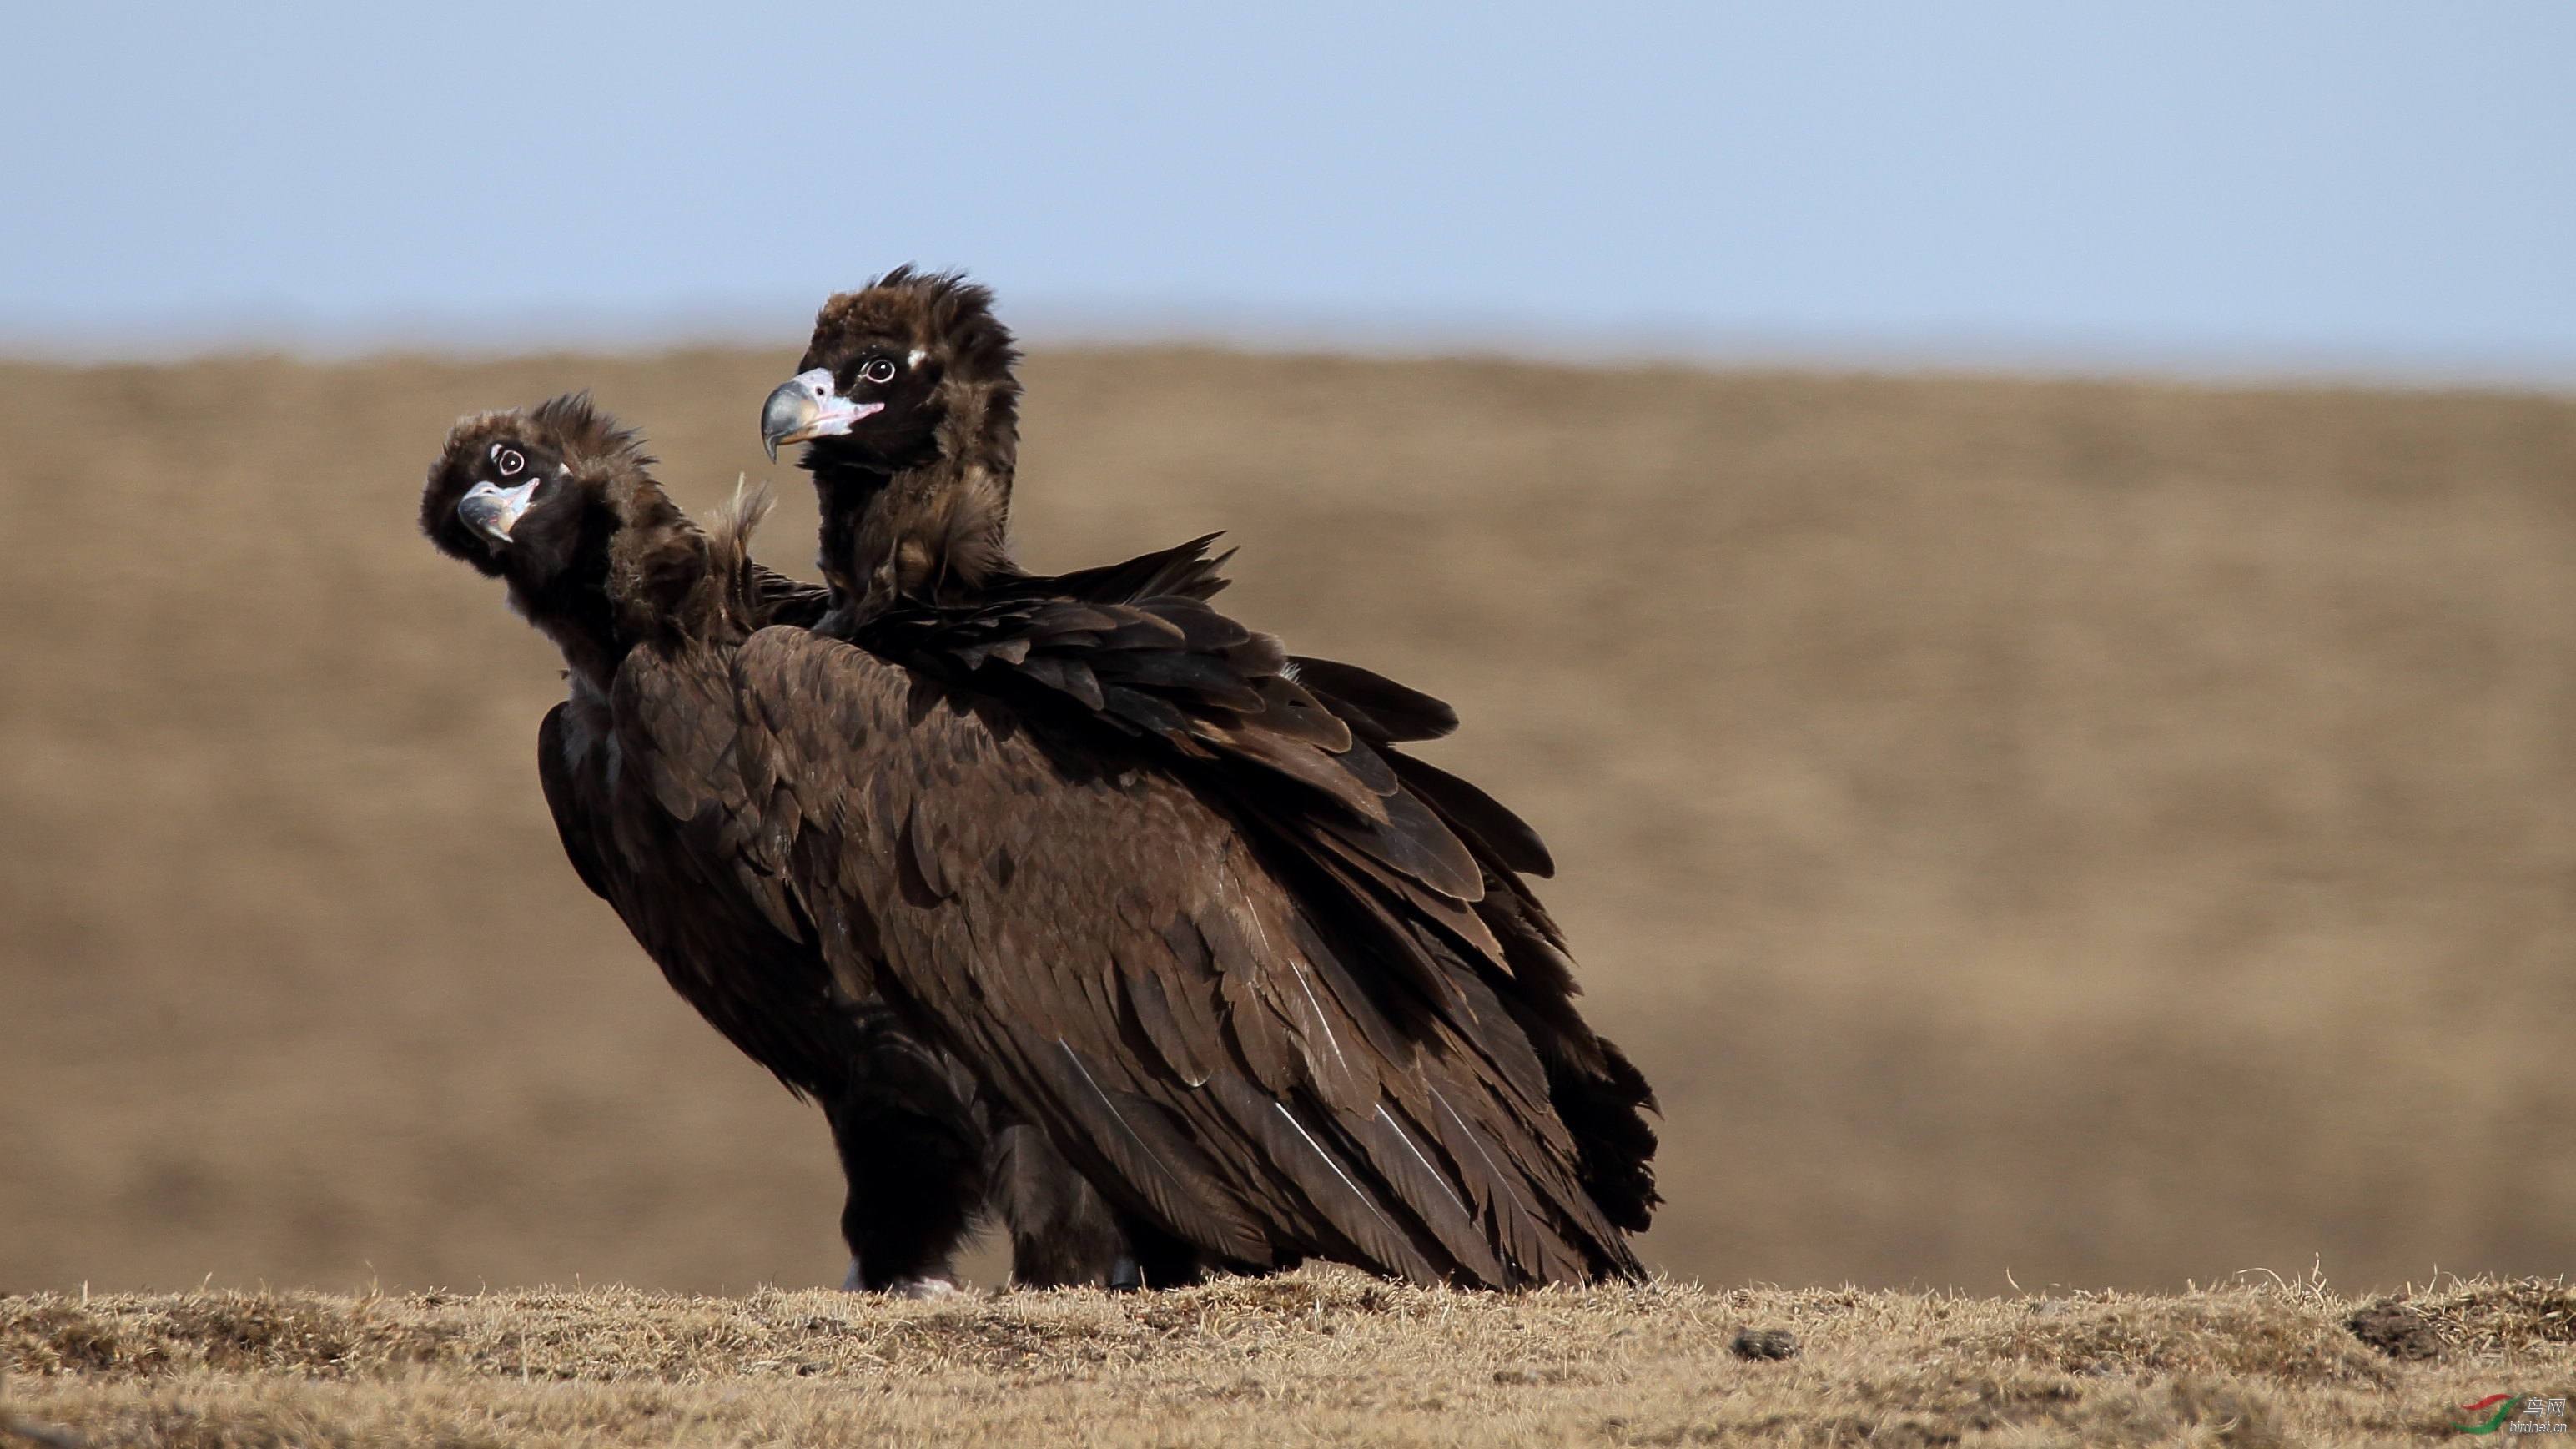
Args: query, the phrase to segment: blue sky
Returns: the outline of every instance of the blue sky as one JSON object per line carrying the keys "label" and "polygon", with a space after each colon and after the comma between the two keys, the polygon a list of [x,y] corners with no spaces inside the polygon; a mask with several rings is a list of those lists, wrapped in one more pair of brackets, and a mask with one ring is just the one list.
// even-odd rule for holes
{"label": "blue sky", "polygon": [[661,6],[19,6],[0,64],[0,351],[144,354],[250,342],[346,348],[420,339],[464,348],[800,332],[819,297],[899,260],[971,267],[1041,334],[1177,332],[1386,347],[1488,340],[1539,351],[1792,352],[1909,359],[2023,358],[2576,378],[2576,5],[2564,0],[2301,4],[1159,5]]}

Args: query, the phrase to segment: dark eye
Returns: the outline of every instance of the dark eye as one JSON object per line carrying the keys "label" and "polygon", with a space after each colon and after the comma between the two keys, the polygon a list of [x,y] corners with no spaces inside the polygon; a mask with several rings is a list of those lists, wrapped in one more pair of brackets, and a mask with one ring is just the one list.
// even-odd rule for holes
{"label": "dark eye", "polygon": [[526,465],[524,457],[517,451],[501,445],[495,445],[492,451],[492,456],[503,477],[514,476],[523,471]]}
{"label": "dark eye", "polygon": [[862,368],[859,375],[866,381],[877,384],[883,384],[892,381],[896,373],[896,366],[890,359],[877,358],[869,361]]}

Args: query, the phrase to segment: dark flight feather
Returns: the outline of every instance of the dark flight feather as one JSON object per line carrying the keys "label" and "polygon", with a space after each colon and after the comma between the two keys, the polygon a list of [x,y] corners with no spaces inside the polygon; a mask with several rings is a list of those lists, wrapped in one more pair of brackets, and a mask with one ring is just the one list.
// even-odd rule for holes
{"label": "dark flight feather", "polygon": [[1355,665],[1294,655],[1289,660],[1295,680],[1375,744],[1443,738],[1459,726],[1454,710],[1442,701]]}

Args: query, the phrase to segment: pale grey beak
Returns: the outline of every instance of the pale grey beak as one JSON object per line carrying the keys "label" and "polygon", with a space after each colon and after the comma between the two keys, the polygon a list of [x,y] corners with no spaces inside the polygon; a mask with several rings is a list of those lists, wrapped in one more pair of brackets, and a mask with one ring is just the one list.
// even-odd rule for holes
{"label": "pale grey beak", "polygon": [[456,505],[457,516],[465,523],[498,543],[509,544],[513,529],[530,505],[539,480],[533,479],[517,488],[503,489],[488,481],[476,483]]}
{"label": "pale grey beak", "polygon": [[765,401],[761,418],[761,433],[769,456],[774,462],[780,445],[847,433],[855,423],[884,409],[884,402],[856,403],[835,393],[831,371],[816,367],[798,375],[774,390]]}

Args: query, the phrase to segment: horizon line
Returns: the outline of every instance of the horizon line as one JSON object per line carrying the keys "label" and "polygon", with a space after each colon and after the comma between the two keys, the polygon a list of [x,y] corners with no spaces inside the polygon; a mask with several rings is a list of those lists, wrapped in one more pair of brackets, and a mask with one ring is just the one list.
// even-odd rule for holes
{"label": "horizon line", "polygon": [[[1610,323],[1463,315],[1425,309],[1392,318],[1326,308],[1032,306],[1018,307],[1014,328],[1033,352],[1171,347],[1402,360],[1470,358],[1593,367],[1673,366],[1857,373],[1970,373],[2069,379],[2124,378],[2220,384],[2576,392],[2576,355],[2415,347],[2162,340],[2100,333],[1983,328],[1895,329],[1713,325],[1642,318]],[[755,303],[665,307],[386,311],[367,318],[331,319],[285,312],[209,314],[182,323],[66,325],[0,318],[0,363],[44,366],[172,364],[228,357],[280,356],[323,365],[383,356],[425,356],[468,361],[560,354],[648,355],[706,348],[786,350],[799,345],[811,314],[804,308]]]}

